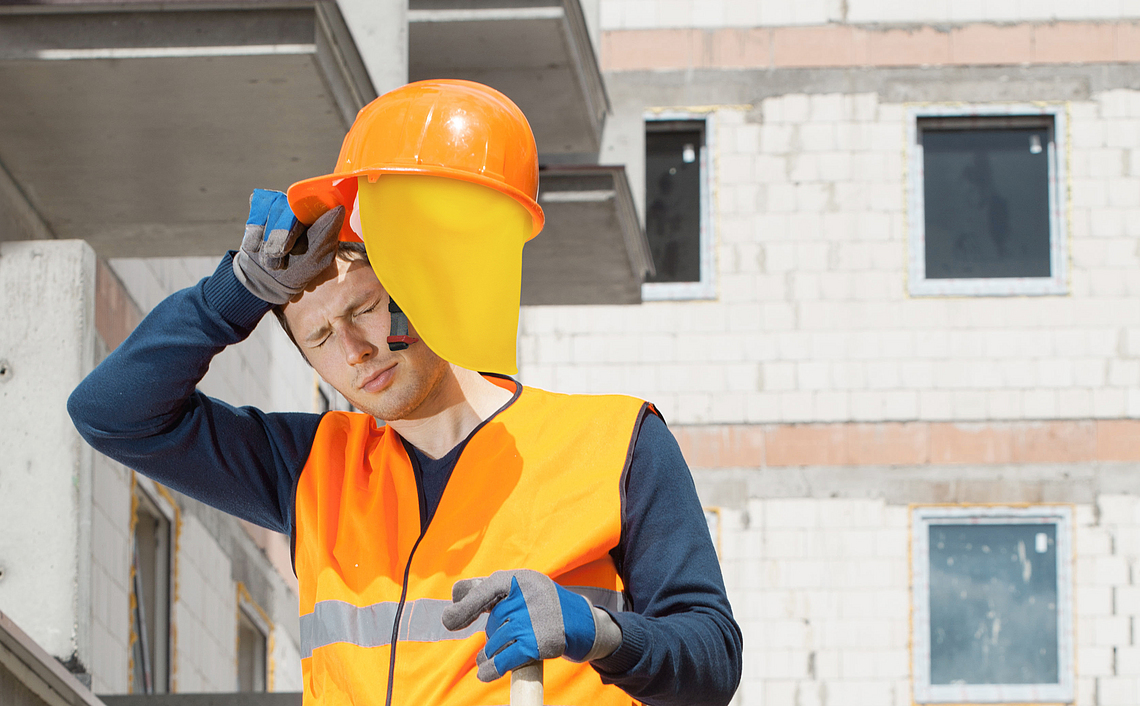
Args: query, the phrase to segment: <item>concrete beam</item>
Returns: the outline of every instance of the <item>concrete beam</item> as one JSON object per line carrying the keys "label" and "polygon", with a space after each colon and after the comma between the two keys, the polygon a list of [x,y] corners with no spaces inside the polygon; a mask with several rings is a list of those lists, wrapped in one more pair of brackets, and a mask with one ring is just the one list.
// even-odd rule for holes
{"label": "concrete beam", "polygon": [[55,234],[4,165],[0,162],[0,220],[9,226],[0,233],[0,241],[7,240],[55,239]]}
{"label": "concrete beam", "polygon": [[337,0],[337,4],[354,41],[377,95],[382,94],[408,82],[408,38],[407,23],[408,5],[407,0],[387,0],[380,2],[373,0]]}
{"label": "concrete beam", "polygon": [[1103,91],[1136,86],[1140,79],[1140,63],[1045,66],[1009,66],[896,68],[809,68],[724,70],[712,69],[666,71],[618,71],[605,73],[607,89],[617,112],[634,102],[642,109],[657,108],[704,107],[722,105],[754,105],[766,98],[790,94],[875,93],[881,102],[892,103],[933,101],[1008,102],[1084,100]]}

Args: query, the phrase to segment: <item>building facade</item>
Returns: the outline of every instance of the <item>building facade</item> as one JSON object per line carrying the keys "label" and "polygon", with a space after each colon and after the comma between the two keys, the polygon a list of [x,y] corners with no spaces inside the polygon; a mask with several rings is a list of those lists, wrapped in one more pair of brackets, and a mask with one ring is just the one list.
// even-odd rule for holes
{"label": "building facade", "polygon": [[[629,393],[653,401],[669,422],[694,473],[745,639],[744,677],[734,703],[749,704],[1071,703],[1104,706],[1140,704],[1140,76],[1140,5],[1100,0],[1085,3],[687,0],[447,4],[411,1],[375,14],[366,3],[340,2],[335,22],[315,11],[329,38],[313,44],[317,64],[327,41],[349,59],[325,100],[348,117],[363,74],[374,94],[408,79],[448,74],[495,80],[533,116],[545,167],[542,188],[552,227],[531,245],[520,330],[520,378],[526,384],[564,392]],[[0,107],[0,187],[11,215],[0,264],[6,308],[30,313],[1,319],[0,373],[4,420],[25,435],[0,440],[0,472],[0,517],[39,518],[70,496],[66,522],[6,522],[0,541],[0,608],[101,694],[142,691],[144,632],[150,681],[180,691],[299,690],[296,613],[287,542],[165,491],[80,447],[63,420],[26,422],[26,411],[59,399],[164,296],[210,272],[225,245],[191,219],[168,230],[198,244],[137,250],[139,222],[104,210],[86,246],[45,242],[50,235],[83,236],[15,141],[25,124]],[[202,388],[228,401],[270,409],[319,410],[339,405],[270,321],[214,365]],[[498,66],[479,40],[514,37],[575,38],[555,61],[518,41],[513,75]],[[559,122],[558,103],[518,77],[541,66],[569,72],[580,112]],[[344,119],[295,151],[297,179],[328,167],[307,159],[343,135]],[[603,281],[533,274],[582,252]],[[58,594],[25,579],[41,556],[69,556],[46,581]],[[22,462],[53,485],[40,506],[30,502]],[[656,270],[643,284],[641,234],[629,234],[634,213]],[[35,385],[42,364],[69,371],[51,389]],[[78,282],[57,299],[44,299],[42,281]],[[86,61],[103,62],[107,47],[72,47]],[[31,55],[11,50],[1,57],[22,72]],[[372,43],[380,26],[401,31]],[[254,177],[240,172],[231,191]]]}
{"label": "building facade", "polygon": [[[600,5],[602,63],[614,108],[603,153],[627,164],[655,255],[677,238],[690,238],[687,275],[645,284],[640,306],[523,309],[522,378],[529,384],[576,392],[626,391],[657,403],[680,441],[710,513],[746,646],[741,704],[1140,703],[1140,647],[1135,636],[1140,552],[1136,540],[1139,476],[1140,173],[1135,160],[1140,123],[1135,8],[1120,3],[648,2],[609,0]],[[699,202],[702,218],[681,237],[678,214],[653,207],[684,184],[662,173],[657,145],[664,130],[687,131],[668,169],[701,171],[688,203]]]}

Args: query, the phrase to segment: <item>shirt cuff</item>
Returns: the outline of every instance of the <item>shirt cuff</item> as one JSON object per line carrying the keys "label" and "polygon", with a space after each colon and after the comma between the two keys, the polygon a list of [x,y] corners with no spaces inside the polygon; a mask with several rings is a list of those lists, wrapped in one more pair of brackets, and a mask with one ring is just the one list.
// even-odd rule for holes
{"label": "shirt cuff", "polygon": [[255,296],[238,280],[233,271],[233,258],[236,252],[230,250],[223,259],[216,270],[203,284],[203,295],[207,304],[232,325],[240,329],[252,330],[273,305]]}
{"label": "shirt cuff", "polygon": [[609,656],[589,662],[596,670],[608,676],[615,676],[627,673],[639,663],[644,655],[647,644],[647,634],[641,622],[635,619],[630,619],[632,614],[624,613],[615,613],[604,608],[621,628],[622,634],[622,641],[620,646]]}

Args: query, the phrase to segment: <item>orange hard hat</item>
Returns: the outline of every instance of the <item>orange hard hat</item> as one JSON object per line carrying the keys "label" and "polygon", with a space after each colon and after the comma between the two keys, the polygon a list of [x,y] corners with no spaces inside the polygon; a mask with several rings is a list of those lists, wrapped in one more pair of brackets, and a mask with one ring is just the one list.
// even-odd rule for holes
{"label": "orange hard hat", "polygon": [[545,216],[537,202],[538,178],[537,150],[532,130],[520,109],[501,92],[477,82],[443,79],[414,82],[384,94],[362,108],[344,140],[334,173],[297,182],[288,189],[288,200],[293,213],[302,223],[310,224],[331,208],[343,204],[351,216],[345,218],[341,240],[360,240],[357,194],[358,177],[367,177],[371,182],[383,174],[416,174],[451,178],[486,186],[510,196],[527,209],[531,217],[530,239],[541,231]]}

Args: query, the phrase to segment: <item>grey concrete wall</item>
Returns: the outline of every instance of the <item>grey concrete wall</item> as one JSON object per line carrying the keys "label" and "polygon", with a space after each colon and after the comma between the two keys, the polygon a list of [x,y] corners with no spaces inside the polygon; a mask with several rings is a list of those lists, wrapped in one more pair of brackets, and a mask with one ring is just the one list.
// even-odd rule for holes
{"label": "grey concrete wall", "polygon": [[81,665],[90,661],[88,622],[81,618],[90,611],[90,560],[91,456],[72,425],[65,408],[67,396],[92,366],[95,354],[94,320],[95,254],[83,241],[0,242],[0,382],[0,535],[0,609],[19,623],[34,640],[55,657]]}

